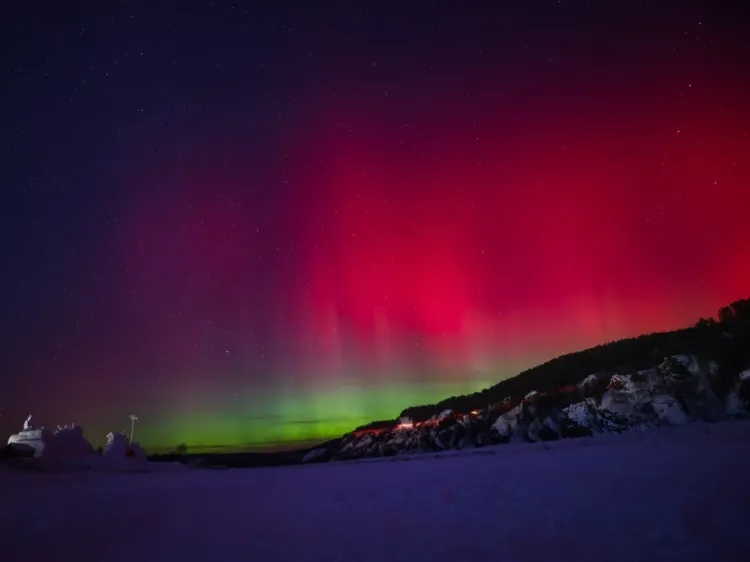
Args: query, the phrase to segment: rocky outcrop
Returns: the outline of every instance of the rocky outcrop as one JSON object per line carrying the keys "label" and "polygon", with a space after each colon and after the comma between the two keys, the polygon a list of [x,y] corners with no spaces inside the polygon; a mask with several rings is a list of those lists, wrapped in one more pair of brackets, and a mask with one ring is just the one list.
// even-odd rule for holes
{"label": "rocky outcrop", "polygon": [[750,416],[750,369],[741,372],[737,380],[725,398],[724,404],[727,415],[734,416]]}
{"label": "rocky outcrop", "polygon": [[695,357],[681,356],[675,356],[665,360],[658,368],[670,393],[679,400],[688,414],[696,418],[715,422],[725,416],[724,406],[711,388],[710,377],[716,370],[715,365],[710,365],[706,368],[702,368]]}
{"label": "rocky outcrop", "polygon": [[694,356],[672,356],[650,369],[624,374],[600,373],[587,376],[580,383],[553,393],[531,392],[515,404],[508,400],[479,411],[463,414],[447,410],[423,422],[401,421],[392,428],[357,431],[344,436],[336,447],[313,449],[303,458],[303,462],[317,462],[446,450],[513,442],[534,442],[579,437],[605,432],[619,432],[667,425],[682,424],[697,420],[713,422],[729,416],[750,416],[750,369],[738,374],[730,395],[720,398],[711,386],[718,367],[712,363],[702,363]]}

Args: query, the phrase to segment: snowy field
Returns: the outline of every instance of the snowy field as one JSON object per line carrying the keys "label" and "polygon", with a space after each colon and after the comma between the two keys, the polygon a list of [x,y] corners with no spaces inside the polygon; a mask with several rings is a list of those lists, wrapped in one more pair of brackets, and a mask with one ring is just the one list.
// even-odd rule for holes
{"label": "snowy field", "polygon": [[132,474],[30,474],[0,470],[0,558],[3,562],[104,561],[332,561],[556,561],[750,561],[750,421],[666,428],[647,432],[532,445],[513,445],[402,459],[264,469],[202,470]]}

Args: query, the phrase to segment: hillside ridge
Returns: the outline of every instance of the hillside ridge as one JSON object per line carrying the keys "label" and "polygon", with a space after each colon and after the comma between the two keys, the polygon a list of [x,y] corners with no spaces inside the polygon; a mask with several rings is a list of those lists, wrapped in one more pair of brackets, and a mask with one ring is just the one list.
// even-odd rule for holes
{"label": "hillside ridge", "polygon": [[311,449],[304,458],[308,461],[394,455],[404,450],[431,451],[516,441],[535,441],[589,435],[593,432],[618,431],[699,420],[709,421],[750,415],[750,299],[743,299],[721,308],[716,318],[701,318],[691,327],[620,340],[558,357],[476,393],[446,398],[438,403],[411,407],[402,411],[398,419],[375,421],[357,428],[336,441]]}

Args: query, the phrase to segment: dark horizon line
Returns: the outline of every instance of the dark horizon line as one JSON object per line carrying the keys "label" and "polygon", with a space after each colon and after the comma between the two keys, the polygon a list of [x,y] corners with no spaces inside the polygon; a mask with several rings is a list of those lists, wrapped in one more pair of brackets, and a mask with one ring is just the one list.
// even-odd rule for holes
{"label": "dark horizon line", "polygon": [[[257,443],[231,444],[191,445],[186,443],[186,454],[210,454],[212,451],[218,454],[225,453],[264,453],[289,452],[306,449],[330,440],[325,438],[319,438],[317,439],[312,439],[281,441],[273,441]],[[163,447],[159,446],[152,447],[143,447],[151,454],[174,454],[178,451],[176,446]]]}

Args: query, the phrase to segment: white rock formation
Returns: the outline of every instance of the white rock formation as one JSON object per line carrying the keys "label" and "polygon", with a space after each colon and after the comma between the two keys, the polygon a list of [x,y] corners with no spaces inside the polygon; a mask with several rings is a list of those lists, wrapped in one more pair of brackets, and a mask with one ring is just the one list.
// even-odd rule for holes
{"label": "white rock formation", "polygon": [[[718,369],[715,363],[701,364],[695,356],[676,355],[665,359],[658,367],[640,371],[636,374],[616,374],[611,377],[608,387],[598,402],[590,399],[564,408],[563,413],[570,420],[578,425],[601,431],[611,430],[619,426],[634,427],[667,424],[671,425],[687,423],[691,419],[720,419],[725,408],[717,398],[710,384],[709,375]],[[727,413],[740,413],[736,398],[726,408]]]}

